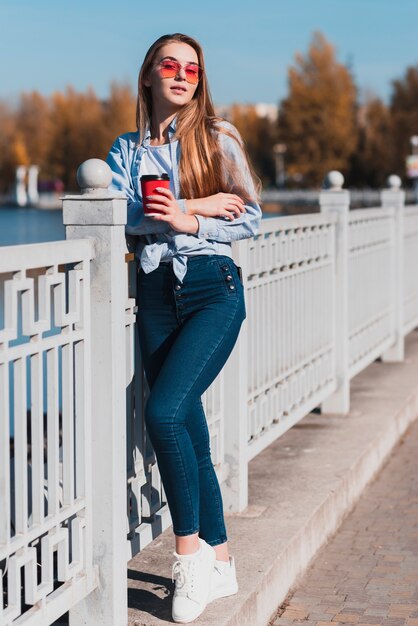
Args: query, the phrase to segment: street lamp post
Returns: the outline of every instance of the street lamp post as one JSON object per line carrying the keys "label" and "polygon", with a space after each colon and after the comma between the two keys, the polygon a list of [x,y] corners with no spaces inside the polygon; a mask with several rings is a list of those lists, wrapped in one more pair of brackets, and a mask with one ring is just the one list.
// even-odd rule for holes
{"label": "street lamp post", "polygon": [[410,137],[411,149],[411,157],[408,157],[408,176],[412,178],[413,180],[415,195],[415,200],[418,204],[418,135],[414,135]]}
{"label": "street lamp post", "polygon": [[275,180],[277,188],[283,188],[285,184],[286,178],[285,169],[284,158],[287,148],[286,144],[282,143],[278,143],[273,146],[273,150],[275,159]]}

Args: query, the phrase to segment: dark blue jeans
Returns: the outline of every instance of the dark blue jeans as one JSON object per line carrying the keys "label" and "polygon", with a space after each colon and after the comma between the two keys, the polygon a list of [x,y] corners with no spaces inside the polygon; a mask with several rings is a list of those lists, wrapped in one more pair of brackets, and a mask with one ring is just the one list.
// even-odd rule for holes
{"label": "dark blue jeans", "polygon": [[236,342],[245,313],[243,288],[235,264],[229,257],[218,255],[189,256],[187,273],[182,284],[174,275],[171,264],[162,264],[149,274],[138,271],[138,305],[137,322],[142,357],[150,391],[145,411],[145,420],[148,434],[154,449],[172,519],[174,534],[183,536],[199,532],[199,536],[212,546],[224,543],[227,539],[220,488],[211,458],[209,433],[201,397],[222,369]]}

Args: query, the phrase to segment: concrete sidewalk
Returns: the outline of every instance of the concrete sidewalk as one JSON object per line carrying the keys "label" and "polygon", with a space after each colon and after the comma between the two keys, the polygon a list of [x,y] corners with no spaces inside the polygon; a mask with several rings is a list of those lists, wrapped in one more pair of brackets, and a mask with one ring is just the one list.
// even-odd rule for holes
{"label": "concrete sidewalk", "polygon": [[271,626],[342,626],[346,624],[361,626],[418,626],[418,421],[416,421],[403,436],[374,482],[365,489],[354,509],[342,524],[333,538],[319,552],[312,566],[291,594],[279,608],[277,616],[271,622]]}
{"label": "concrete sidewalk", "polygon": [[[318,551],[331,537],[351,510],[366,486],[375,476],[394,447],[418,414],[418,332],[413,332],[406,339],[406,360],[401,363],[374,363],[352,380],[351,410],[348,416],[310,414],[254,459],[249,466],[250,486],[248,508],[241,514],[228,515],[226,519],[231,553],[235,556],[240,589],[237,595],[212,602],[201,617],[193,623],[197,626],[266,626],[286,597],[290,589],[294,588]],[[173,585],[171,575],[173,540],[172,531],[169,529],[128,563],[129,625],[134,626],[161,626],[171,623],[171,606]]]}

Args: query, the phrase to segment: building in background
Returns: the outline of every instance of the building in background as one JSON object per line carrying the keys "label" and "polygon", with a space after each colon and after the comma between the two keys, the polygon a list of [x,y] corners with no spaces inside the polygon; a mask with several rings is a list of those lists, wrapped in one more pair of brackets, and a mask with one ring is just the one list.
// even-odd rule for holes
{"label": "building in background", "polygon": [[230,105],[215,105],[215,111],[217,115],[231,121],[233,108],[238,106],[243,112],[253,110],[255,110],[259,118],[266,118],[274,124],[278,118],[278,105],[266,103],[246,104],[237,104],[235,103]]}

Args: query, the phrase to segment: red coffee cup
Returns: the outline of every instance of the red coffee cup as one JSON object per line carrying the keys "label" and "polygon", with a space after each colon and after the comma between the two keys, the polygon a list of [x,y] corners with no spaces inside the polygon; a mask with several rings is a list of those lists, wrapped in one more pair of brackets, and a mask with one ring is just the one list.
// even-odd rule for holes
{"label": "red coffee cup", "polygon": [[148,206],[147,196],[158,194],[156,190],[158,187],[162,187],[168,189],[170,188],[170,180],[168,174],[164,173],[160,175],[143,175],[140,180],[141,184],[142,197],[144,214],[148,216],[158,215],[164,212],[154,209],[149,209]]}

